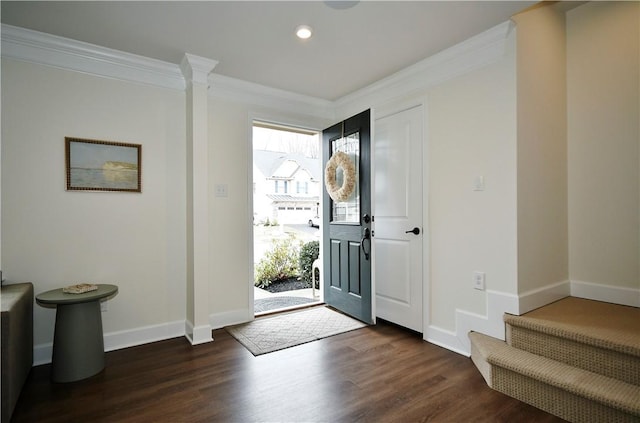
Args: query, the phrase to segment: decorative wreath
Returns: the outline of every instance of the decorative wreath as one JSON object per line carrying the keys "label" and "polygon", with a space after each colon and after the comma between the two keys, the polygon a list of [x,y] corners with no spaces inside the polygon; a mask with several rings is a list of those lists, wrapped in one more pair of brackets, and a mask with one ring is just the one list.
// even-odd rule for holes
{"label": "decorative wreath", "polygon": [[[332,199],[336,202],[344,202],[351,196],[355,188],[356,178],[354,163],[348,155],[341,151],[334,153],[327,163],[325,169],[325,183],[327,192]],[[343,172],[343,181],[341,186],[338,186],[336,180],[336,172],[338,168],[342,168]]]}

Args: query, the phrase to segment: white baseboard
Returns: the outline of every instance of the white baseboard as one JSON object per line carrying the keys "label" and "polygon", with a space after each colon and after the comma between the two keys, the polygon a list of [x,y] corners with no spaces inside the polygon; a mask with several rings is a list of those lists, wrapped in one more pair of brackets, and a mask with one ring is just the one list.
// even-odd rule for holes
{"label": "white baseboard", "polygon": [[424,333],[424,340],[431,343],[465,356],[469,357],[470,353],[466,351],[464,346],[460,341],[456,333],[457,332],[450,331],[431,325],[427,329]]}
{"label": "white baseboard", "polygon": [[104,337],[105,351],[111,351],[163,340],[184,336],[184,321],[176,321],[168,323],[143,327],[130,330],[107,333]]}
{"label": "white baseboard", "polygon": [[434,344],[466,356],[470,356],[470,345],[468,334],[471,331],[479,332],[498,339],[505,339],[503,313],[519,315],[566,297],[571,296],[630,306],[640,307],[640,289],[625,288],[591,283],[580,281],[572,281],[566,280],[520,294],[516,295],[493,291],[487,291],[487,315],[481,315],[463,310],[455,309],[456,325],[455,330],[451,331],[432,325],[427,326],[424,336],[425,340]]}
{"label": "white baseboard", "polygon": [[[192,345],[196,345],[213,341],[211,330],[227,326],[247,322],[253,319],[247,308],[228,312],[212,314],[209,319],[210,324],[193,327],[191,323],[185,320],[170,322],[162,324],[142,327],[123,331],[104,333],[104,341],[105,351],[111,351],[168,339],[185,336]],[[53,347],[53,342],[34,345],[34,366],[51,363]]]}
{"label": "white baseboard", "polygon": [[571,286],[570,281],[566,280],[540,288],[523,293],[519,295],[519,315],[551,303],[571,295]]}
{"label": "white baseboard", "polygon": [[[105,351],[112,351],[153,342],[180,337],[185,335],[185,326],[184,321],[176,321],[162,324],[149,326],[123,331],[112,332],[104,334],[104,343]],[[51,363],[53,347],[53,343],[49,342],[34,346],[34,366]]]}
{"label": "white baseboard", "polygon": [[248,309],[239,309],[231,311],[211,314],[209,317],[209,322],[212,329],[218,329],[227,326],[239,324],[248,322],[254,319],[254,317]]}
{"label": "white baseboard", "polygon": [[[424,335],[424,340],[465,356],[470,356],[470,346],[468,336],[469,331],[476,331],[500,339],[504,339],[504,326],[502,318],[504,313],[519,315],[570,295],[576,297],[602,301],[629,306],[640,307],[640,289],[636,289],[610,286],[580,281],[564,281],[518,295],[486,290],[487,306],[487,315],[481,315],[462,310],[456,309],[456,331],[451,331],[432,325],[427,326]],[[105,351],[111,351],[182,336],[186,336],[193,345],[212,341],[211,330],[254,320],[248,309],[239,309],[227,312],[211,314],[209,318],[209,325],[202,325],[195,328],[187,321],[177,321],[122,331],[107,333],[104,336]],[[34,346],[34,366],[51,363],[53,343],[49,342]]]}
{"label": "white baseboard", "polygon": [[189,342],[193,345],[197,345],[213,341],[212,332],[210,325],[201,325],[194,327],[192,323],[188,320],[185,320],[184,324],[185,336]]}
{"label": "white baseboard", "polygon": [[629,306],[640,307],[640,289],[626,288],[599,284],[581,281],[571,280],[570,289],[571,296]]}
{"label": "white baseboard", "polygon": [[496,291],[486,290],[487,307],[487,311],[486,315],[481,315],[463,310],[456,309],[456,327],[455,331],[449,331],[432,325],[428,326],[425,335],[425,340],[455,352],[466,356],[470,356],[470,342],[467,334],[471,331],[479,332],[500,339],[505,339],[505,332],[503,320],[503,313],[518,314],[518,297],[515,295]]}
{"label": "white baseboard", "polygon": [[33,357],[34,363],[33,361],[33,366],[36,366],[51,363],[52,357],[53,342],[49,342],[47,343],[39,344],[34,346]]}
{"label": "white baseboard", "polygon": [[210,342],[214,341],[211,333],[212,329],[209,325],[200,325],[202,326],[195,327],[192,334],[188,334],[192,336],[187,336],[192,345],[197,345]]}

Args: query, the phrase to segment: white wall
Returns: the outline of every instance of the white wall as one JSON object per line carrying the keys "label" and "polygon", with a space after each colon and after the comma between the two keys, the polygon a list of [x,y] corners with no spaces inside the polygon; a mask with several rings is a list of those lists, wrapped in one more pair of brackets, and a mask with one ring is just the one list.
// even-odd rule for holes
{"label": "white wall", "polygon": [[[252,319],[249,302],[252,301],[253,271],[252,218],[252,192],[253,180],[249,171],[253,169],[251,133],[253,120],[288,124],[305,128],[320,130],[328,127],[331,121],[324,118],[316,118],[252,104],[251,100],[235,101],[217,97],[214,86],[210,92],[209,111],[210,115],[209,126],[210,145],[209,152],[210,174],[210,238],[211,254],[210,263],[211,287],[210,292],[210,321],[213,327],[219,327]],[[228,197],[215,197],[213,190],[216,184],[225,184],[228,188]]]}
{"label": "white wall", "polygon": [[[248,241],[251,234],[252,210],[249,203],[252,181],[248,179],[252,168],[250,143],[251,125],[247,106],[209,97],[209,136],[210,188],[220,183],[228,186],[228,197],[220,197],[210,196],[210,244],[211,248],[210,267],[211,282],[210,297],[210,313],[215,315],[232,316],[231,321],[240,319],[245,320],[252,318],[249,314],[249,289],[253,279],[251,254],[252,248]],[[228,325],[227,318],[219,318],[220,322]],[[212,322],[215,326],[219,326],[214,318]]]}
{"label": "white wall", "polygon": [[[158,325],[165,326],[171,322],[185,320],[185,200],[185,93],[174,90],[155,88],[2,58],[2,250],[4,271],[8,282],[33,281],[36,294],[79,282],[111,283],[120,286],[118,295],[108,302],[108,311],[102,315],[106,335]],[[142,193],[65,192],[65,136],[137,143],[142,144]],[[34,306],[34,340],[37,348],[52,341],[55,310]],[[47,350],[42,357],[36,352],[36,361],[46,359]]]}
{"label": "white wall", "polygon": [[[39,224],[66,204],[68,198],[80,199],[99,211],[103,220],[112,223],[106,245],[126,245],[123,251],[106,250],[99,260],[121,263],[107,275],[121,286],[121,295],[111,302],[111,309],[132,290],[149,284],[128,279],[133,270],[152,272],[158,269],[148,263],[154,260],[170,270],[169,274],[154,274],[157,295],[164,296],[153,302],[141,303],[137,295],[123,303],[122,320],[108,312],[105,316],[105,333],[132,330],[152,324],[162,325],[185,318],[186,288],[186,179],[185,114],[186,100],[184,92],[153,88],[6,60],[3,66],[3,85],[16,88],[3,94],[3,104],[22,104],[14,109],[16,125],[32,118],[34,108],[42,108],[37,124],[31,129],[41,136],[29,138],[31,146],[2,159],[17,162],[13,168],[4,163],[6,175],[20,175],[19,169],[34,159],[30,157],[57,124],[60,140],[67,134],[69,124],[59,114],[72,115],[72,123],[84,125],[72,135],[143,143],[144,176],[142,195],[65,193],[61,184],[54,206],[45,209],[39,200],[34,205],[39,217],[25,221],[23,229],[39,234],[40,243],[55,244],[62,234],[52,234],[48,224]],[[514,179],[514,68],[513,50],[503,49],[508,26],[504,25],[452,52],[447,53],[408,71],[416,77],[408,84],[410,95],[427,99],[428,141],[427,147],[434,146],[433,169],[428,176],[439,182],[428,204],[434,204],[434,225],[448,230],[436,233],[432,260],[434,264],[432,301],[434,326],[454,331],[457,310],[482,316],[489,309],[486,294],[471,289],[471,274],[475,269],[487,272],[487,289],[514,293]],[[250,319],[252,268],[250,234],[251,226],[250,131],[252,119],[322,129],[332,123],[323,103],[258,88],[266,95],[233,95],[245,87],[218,76],[212,79],[209,101],[209,193],[210,217],[209,304],[210,322],[213,328]],[[86,269],[74,270],[77,274],[64,275],[64,267],[44,260],[35,265],[40,275],[30,273],[26,264],[14,274],[36,281],[37,292],[64,285],[70,277],[105,282]],[[109,212],[119,200],[139,204],[137,217],[150,228],[143,237],[122,232]],[[355,101],[345,100],[335,108],[360,110],[389,104],[388,100],[404,98],[393,83],[383,82],[381,87],[372,87],[372,97],[357,95]],[[9,213],[3,212],[3,229],[11,227],[26,210],[14,200],[24,183],[3,184],[3,198],[14,203]],[[3,238],[3,245],[12,245],[10,254],[3,250],[8,272],[13,271],[18,256],[32,253],[32,246],[16,247],[21,235],[16,230]],[[56,261],[75,252],[78,263],[97,261],[90,249],[76,250],[66,246],[57,249]],[[164,158],[165,166],[152,170],[157,161],[148,162],[152,146],[177,153]],[[35,343],[51,340],[53,315],[49,310],[38,310],[48,320]],[[20,148],[20,129],[12,128],[2,133],[10,150]],[[108,235],[90,226],[94,220],[73,218],[65,224],[85,223],[86,231],[76,237]],[[480,194],[470,190],[475,175],[485,175],[488,189]],[[150,119],[154,109],[172,106],[160,125]],[[62,173],[63,161],[45,161],[54,169],[40,168],[39,174]],[[228,197],[214,197],[215,184],[227,184]],[[447,246],[453,236],[465,253],[460,257]],[[59,99],[75,96],[85,103],[58,106]],[[461,161],[465,166],[442,166],[441,160]],[[163,204],[150,200],[149,194],[154,187]],[[147,186],[161,175],[166,186]],[[159,258],[154,252],[163,247],[172,253]],[[426,83],[431,88],[416,92],[414,86]],[[122,266],[123,257],[131,256],[134,264]],[[451,206],[463,206],[467,214],[447,208]],[[128,315],[136,313],[148,318],[133,319]],[[455,146],[462,149],[462,157],[456,157]],[[3,111],[3,121],[15,120]],[[289,105],[309,103],[308,109]],[[179,312],[167,314],[171,307],[180,308]],[[474,54],[476,46],[483,51],[483,55]],[[13,83],[22,77],[24,87]],[[308,110],[320,110],[316,118]],[[36,316],[40,326],[46,319]],[[158,291],[157,286],[174,288]],[[460,293],[452,296],[451,286]],[[276,97],[287,100],[264,101]],[[164,227],[154,225],[160,219]]]}
{"label": "white wall", "polygon": [[[466,332],[471,329],[500,335],[502,312],[521,312],[540,303],[569,293],[569,250],[567,166],[567,139],[564,11],[553,7],[541,7],[518,17],[516,29],[486,43],[493,51],[482,65],[464,65],[466,49],[452,50],[336,102],[336,121],[367,108],[391,110],[392,106],[426,98],[427,187],[430,242],[427,260],[430,273],[425,275],[429,299],[426,338],[465,353]],[[251,118],[313,127],[306,116],[284,115],[261,116],[270,110],[250,103],[217,98],[213,88],[211,104],[211,186],[225,182],[229,187],[229,198],[211,198],[212,219],[211,228],[212,260],[211,320],[214,327],[245,319],[251,278],[249,232],[250,212],[248,208],[251,183],[248,178],[250,146],[248,141]],[[486,271],[487,290],[483,292],[472,289],[473,271]],[[485,176],[486,191],[474,192],[472,188],[474,176]],[[331,122],[326,120],[314,128],[321,129]],[[550,288],[551,294],[536,295]],[[560,283],[565,290],[553,290]],[[402,83],[405,76],[412,82]]]}
{"label": "white wall", "polygon": [[[516,101],[515,32],[508,22],[379,82],[338,102],[338,114],[343,117],[371,106],[375,115],[392,113],[417,104],[425,104],[425,158],[423,177],[424,194],[425,236],[429,241],[424,250],[425,322],[424,339],[464,354],[469,354],[468,330],[474,330],[499,337],[504,336],[503,312],[517,312],[516,185]],[[486,272],[486,291],[473,290],[473,275],[475,271]],[[476,176],[483,176],[486,184],[484,191],[473,191],[473,181]]]}
{"label": "white wall", "polygon": [[[115,283],[121,288],[103,316],[106,350],[184,335],[188,299],[194,300],[189,292],[187,195],[188,162],[186,139],[186,116],[188,109],[184,80],[178,66],[91,46],[92,54],[85,55],[86,45],[63,39],[64,49],[58,49],[58,38],[49,43],[47,35],[3,27],[11,36],[3,39],[2,91],[2,201],[12,206],[2,208],[2,258],[8,283],[33,280],[36,293],[78,282]],[[252,270],[251,217],[251,148],[250,131],[252,119],[294,125],[302,128],[321,129],[331,124],[329,103],[216,75],[210,76],[208,93],[209,189],[203,198],[210,206],[208,242],[206,313],[213,328],[251,319]],[[64,136],[142,143],[142,194],[65,192]],[[53,310],[35,307],[35,364],[50,361],[55,314]],[[214,196],[215,183],[227,183],[229,196],[221,199]],[[97,65],[94,57],[104,58],[104,68]]]}
{"label": "white wall", "polygon": [[568,281],[567,178],[566,105],[566,53],[564,12],[553,6],[542,6],[513,17],[517,26],[517,101],[518,143],[517,147],[518,235],[518,292],[522,294]]}
{"label": "white wall", "polygon": [[[592,283],[623,289],[631,288],[640,289],[640,158],[640,38],[640,4],[636,2],[591,2],[567,13],[568,69],[569,216],[569,268],[572,281]],[[637,303],[640,304],[640,294],[636,291]]]}
{"label": "white wall", "polygon": [[[486,292],[473,289],[472,281],[474,271],[486,272],[486,289],[513,294],[517,293],[516,256],[516,125],[515,56],[511,46],[501,61],[439,85],[428,92],[427,133],[429,191],[430,264],[431,301],[425,308],[430,314],[430,325],[445,330],[456,331],[456,310],[462,310],[484,316],[487,312]],[[484,176],[486,187],[484,191],[472,191],[475,176]],[[512,45],[516,37],[513,33],[508,41]]]}
{"label": "white wall", "polygon": [[[427,166],[425,177],[429,223],[428,274],[427,337],[463,353],[467,329],[499,330],[502,311],[517,310],[518,296],[568,279],[570,262],[572,279],[631,288],[638,280],[640,169],[638,105],[629,94],[638,93],[638,4],[623,5],[635,13],[634,41],[624,45],[623,55],[632,58],[631,65],[610,48],[634,23],[624,12],[613,13],[601,24],[594,8],[605,6],[588,4],[575,9],[569,17],[569,157],[563,136],[562,19],[539,8],[518,22],[517,35],[500,28],[394,76],[333,104],[337,116],[345,117],[370,107],[376,109],[418,98],[425,103]],[[34,281],[36,293],[81,281],[117,283],[121,290],[103,317],[106,335],[124,333],[156,325],[163,327],[185,320],[186,288],[186,100],[184,91],[144,86],[2,58],[2,266],[9,281]],[[251,215],[251,119],[322,129],[332,123],[325,103],[258,89],[259,95],[235,95],[241,84],[216,76],[209,91],[209,288],[209,319],[213,328],[250,319],[252,274]],[[64,135],[143,144],[143,194],[81,193],[64,191]],[[590,90],[591,77],[608,88],[600,92],[608,108],[624,108],[623,125],[619,126],[620,113],[596,113],[579,96]],[[601,57],[621,61],[622,69],[611,81],[601,76],[610,69],[604,63],[574,79],[571,69],[580,60]],[[36,307],[36,346],[52,341],[53,311]],[[624,167],[602,137],[584,126],[595,119],[615,136],[616,147],[624,150]],[[592,259],[604,249],[581,240],[584,228],[595,223],[598,238],[607,240],[606,256],[596,268]],[[597,49],[589,43],[592,20],[605,32],[608,49]],[[617,193],[602,192],[595,204],[588,187],[603,183],[626,187]],[[619,225],[609,228],[608,211],[621,215],[632,235],[618,237]],[[600,156],[610,161],[593,180],[581,175]],[[472,290],[472,272],[486,271],[487,291]],[[486,191],[472,191],[473,177],[485,176]],[[615,280],[604,280],[611,263],[622,263]],[[215,184],[227,184],[228,197],[214,197]],[[516,66],[515,41],[521,53],[531,53]],[[306,113],[292,111],[291,104],[310,105]],[[615,253],[618,241],[632,252]],[[595,210],[582,217],[584,207]],[[567,188],[567,161],[571,170]],[[319,110],[317,119],[308,110]]]}

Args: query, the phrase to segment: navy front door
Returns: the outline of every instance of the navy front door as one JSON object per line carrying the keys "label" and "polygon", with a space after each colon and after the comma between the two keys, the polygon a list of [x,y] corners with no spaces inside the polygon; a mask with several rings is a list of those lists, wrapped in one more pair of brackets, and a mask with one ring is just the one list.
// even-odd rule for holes
{"label": "navy front door", "polygon": [[[322,247],[324,276],[324,297],[327,304],[366,323],[374,323],[372,314],[371,251],[372,244],[371,187],[370,169],[371,165],[371,132],[370,111],[368,110],[323,130],[322,156],[325,173],[323,196],[323,243]],[[327,179],[329,180],[331,189],[327,190]]]}

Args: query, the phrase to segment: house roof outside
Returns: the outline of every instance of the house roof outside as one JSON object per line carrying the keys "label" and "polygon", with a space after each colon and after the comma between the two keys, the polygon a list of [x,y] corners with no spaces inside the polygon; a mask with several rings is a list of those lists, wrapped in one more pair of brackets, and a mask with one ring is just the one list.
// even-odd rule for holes
{"label": "house roof outside", "polygon": [[[288,160],[296,161],[301,169],[308,171],[314,181],[321,181],[321,167],[319,159],[307,157],[300,154],[292,153],[268,151],[264,150],[253,150],[253,158],[254,164],[265,178],[287,179],[280,175],[276,176],[275,172]],[[256,175],[253,176],[255,181]]]}

